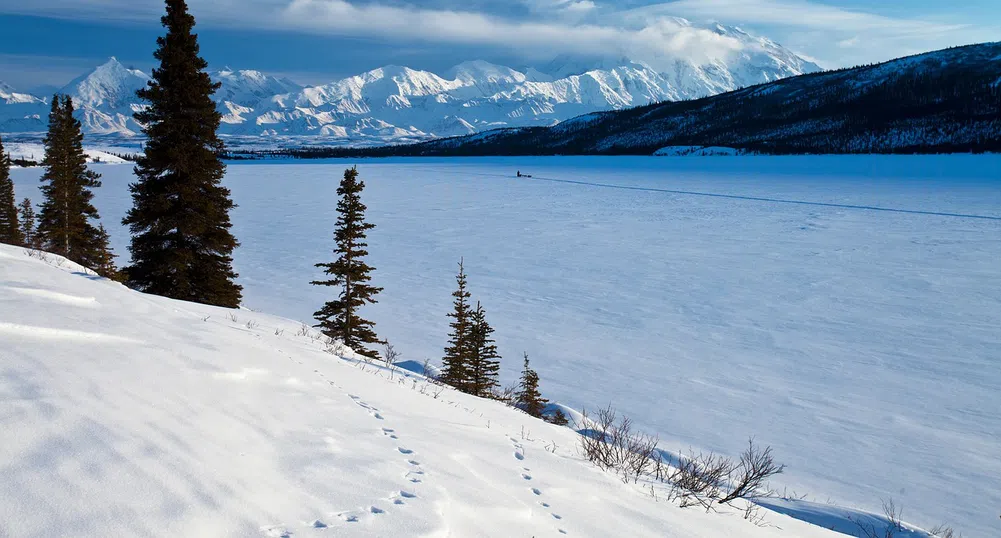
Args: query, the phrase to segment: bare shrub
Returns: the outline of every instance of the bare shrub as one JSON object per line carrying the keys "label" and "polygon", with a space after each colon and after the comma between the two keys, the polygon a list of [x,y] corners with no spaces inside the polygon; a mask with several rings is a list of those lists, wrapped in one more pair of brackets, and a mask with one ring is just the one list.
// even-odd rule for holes
{"label": "bare shrub", "polygon": [[937,538],[962,538],[962,534],[958,533],[951,527],[943,525],[938,525],[929,532],[930,535]]}
{"label": "bare shrub", "polygon": [[637,482],[642,475],[650,474],[658,466],[659,456],[658,446],[659,438],[634,431],[631,419],[625,416],[620,416],[609,406],[599,410],[592,420],[585,411],[582,415],[582,423],[576,429],[582,432],[580,439],[582,452],[586,458],[604,470],[613,470],[626,482],[630,481]]}
{"label": "bare shrub", "polygon": [[229,312],[228,317],[230,321],[235,323],[238,322],[238,318],[235,313],[230,313]]}
{"label": "bare shrub", "polygon": [[860,538],[894,538],[897,534],[905,530],[902,523],[902,509],[896,506],[892,498],[887,500],[882,501],[883,514],[885,519],[885,524],[878,526],[871,522],[864,522],[860,520],[855,520],[849,517],[849,520],[854,522],[858,528]]}
{"label": "bare shrub", "polygon": [[723,456],[710,452],[697,454],[693,451],[686,457],[680,457],[673,467],[669,468],[666,472],[665,480],[671,485],[668,499],[678,501],[682,507],[701,506],[708,511],[712,509],[714,502],[721,497],[728,478],[733,472],[735,465],[731,460]]}
{"label": "bare shrub", "polygon": [[785,467],[775,462],[771,447],[760,448],[755,446],[753,438],[748,440],[748,446],[741,455],[738,463],[734,469],[736,475],[731,478],[733,482],[732,488],[729,493],[717,502],[721,504],[729,503],[737,499],[753,499],[771,495],[771,491],[767,489],[767,480],[773,476],[782,473]]}
{"label": "bare shrub", "polygon": [[402,354],[396,350],[394,346],[387,341],[384,346],[383,355],[383,359],[387,365],[387,366],[391,366],[397,362]]}
{"label": "bare shrub", "polygon": [[246,324],[246,328],[252,330],[256,329],[259,325],[258,322],[257,322],[253,320],[249,320]]}

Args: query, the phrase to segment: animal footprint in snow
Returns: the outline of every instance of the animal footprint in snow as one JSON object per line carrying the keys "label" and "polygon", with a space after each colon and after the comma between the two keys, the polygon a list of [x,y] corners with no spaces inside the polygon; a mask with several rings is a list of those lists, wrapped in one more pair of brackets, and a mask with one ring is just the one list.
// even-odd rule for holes
{"label": "animal footprint in snow", "polygon": [[358,515],[353,512],[344,512],[337,514],[337,517],[346,522],[352,523],[358,521]]}
{"label": "animal footprint in snow", "polygon": [[384,514],[385,512],[386,511],[382,509],[375,506],[371,506],[369,510],[373,514]]}
{"label": "animal footprint in snow", "polygon": [[552,514],[551,514],[554,519],[560,520],[563,518],[559,515],[554,513]]}
{"label": "animal footprint in snow", "polygon": [[395,440],[399,438],[395,435],[395,430],[387,428],[382,428],[382,430],[383,434],[391,439]]}
{"label": "animal footprint in snow", "polygon": [[417,497],[415,494],[402,490],[390,496],[390,500],[397,505],[401,505],[405,504],[404,499],[413,499]]}
{"label": "animal footprint in snow", "polygon": [[319,529],[322,528],[326,528],[329,526],[320,520],[314,520],[311,524],[310,522],[310,527]]}
{"label": "animal footprint in snow", "polygon": [[524,480],[532,480],[532,476],[528,474],[524,473],[522,473],[521,476]]}
{"label": "animal footprint in snow", "polygon": [[383,420],[383,417],[380,413],[373,411],[370,410],[370,414],[375,418],[379,420]]}
{"label": "animal footprint in snow", "polygon": [[548,508],[551,506],[548,504],[549,503],[543,502],[538,503],[543,507]]}
{"label": "animal footprint in snow", "polygon": [[531,488],[532,493],[538,496],[541,495],[542,495],[542,491],[540,489],[536,488]]}
{"label": "animal footprint in snow", "polygon": [[514,454],[514,457],[519,460],[524,460],[525,458],[524,454],[520,451],[516,451]]}
{"label": "animal footprint in snow", "polygon": [[397,449],[401,454],[408,455],[413,453],[413,450],[408,449],[403,447],[398,447],[398,449]]}
{"label": "animal footprint in snow", "polygon": [[270,538],[291,538],[292,533],[284,527],[280,526],[274,526],[270,527],[264,527],[261,529],[264,533],[264,535]]}

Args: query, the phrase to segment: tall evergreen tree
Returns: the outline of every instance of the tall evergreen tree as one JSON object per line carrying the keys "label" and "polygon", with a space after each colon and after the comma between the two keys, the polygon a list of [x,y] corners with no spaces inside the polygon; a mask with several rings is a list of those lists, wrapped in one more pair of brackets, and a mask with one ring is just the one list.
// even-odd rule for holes
{"label": "tall evergreen tree", "polygon": [[337,192],[340,198],[337,205],[338,215],[334,235],[337,259],[331,263],[316,264],[316,267],[324,268],[326,274],[333,277],[327,281],[312,281],[313,285],[341,287],[338,299],[326,303],[323,308],[314,314],[320,328],[326,336],[339,340],[359,354],[372,358],[378,358],[378,352],[365,348],[366,344],[383,344],[374,331],[374,322],[362,318],[358,313],[359,308],[367,304],[376,304],[374,296],[383,290],[369,284],[373,268],[365,263],[364,257],[368,255],[366,239],[367,231],[374,228],[374,224],[365,222],[364,215],[367,208],[361,201],[360,195],[364,188],[364,182],[359,180],[356,168],[346,169]]}
{"label": "tall evergreen tree", "polygon": [[83,147],[83,136],[81,122],[73,117],[74,111],[72,100],[69,96],[54,96],[49,123],[49,131],[45,140],[46,154],[43,164],[46,170],[41,179],[44,199],[39,212],[37,233],[45,248],[51,252],[65,257],[87,267],[96,268],[108,254],[106,242],[102,243],[100,230],[93,222],[100,218],[92,202],[93,194],[90,189],[100,187],[99,174],[87,168],[87,162]]}
{"label": "tall evergreen tree", "polygon": [[486,320],[485,310],[478,301],[475,308],[472,312],[470,336],[470,358],[468,367],[469,377],[469,393],[481,397],[492,397],[493,389],[499,386],[498,378],[500,368],[499,355],[494,341],[491,337],[494,330]]}
{"label": "tall evergreen tree", "polygon": [[543,398],[539,389],[539,379],[538,375],[534,370],[530,368],[528,355],[525,352],[524,359],[524,368],[519,383],[518,390],[515,395],[515,405],[525,411],[530,415],[536,417],[541,418],[548,400]]}
{"label": "tall evergreen tree", "polygon": [[10,177],[10,161],[3,148],[2,139],[0,139],[0,242],[20,246],[25,242],[20,229],[13,182]]}
{"label": "tall evergreen tree", "polygon": [[29,198],[24,198],[18,206],[20,225],[20,230],[23,241],[23,245],[28,248],[40,248],[40,242],[37,236],[35,224],[36,220],[34,206]]}
{"label": "tall evergreen tree", "polygon": [[472,330],[473,314],[469,302],[470,294],[466,288],[466,276],[462,259],[459,263],[459,271],[456,277],[457,289],[452,293],[453,299],[453,311],[447,315],[453,319],[450,323],[451,330],[443,361],[442,381],[464,392],[469,390],[470,380],[469,361],[472,345]]}
{"label": "tall evergreen tree", "polygon": [[205,71],[207,64],[199,55],[197,35],[192,32],[195,22],[184,0],[165,0],[166,12],[161,21],[167,32],[158,39],[154,58],[160,62],[147,86],[136,93],[149,106],[135,115],[137,122],[143,125],[147,139],[144,154],[139,158],[135,171],[138,181],[130,186],[134,205],[123,220],[133,233],[130,248],[133,263],[124,270],[127,285],[141,291],[183,300],[234,308],[240,304],[242,288],[234,282],[236,275],[232,267],[232,252],[239,245],[231,233],[230,210],[235,207],[230,197],[230,191],[220,184],[226,170],[219,157],[224,145],[217,135],[221,117],[211,97],[220,85],[213,82]]}

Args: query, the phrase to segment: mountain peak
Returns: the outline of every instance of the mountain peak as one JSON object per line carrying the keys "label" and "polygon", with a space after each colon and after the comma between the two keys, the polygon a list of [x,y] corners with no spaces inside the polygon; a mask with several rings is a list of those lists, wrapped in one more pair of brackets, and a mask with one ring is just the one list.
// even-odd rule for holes
{"label": "mountain peak", "polygon": [[68,84],[59,92],[71,96],[79,105],[95,107],[107,106],[113,108],[128,106],[133,100],[137,90],[146,86],[149,77],[141,71],[127,68],[114,57],[110,57],[108,61]]}
{"label": "mountain peak", "polygon": [[453,67],[446,72],[446,79],[459,80],[466,83],[478,83],[483,82],[492,83],[514,83],[523,82],[526,78],[524,74],[512,68],[491,63],[484,60],[473,60],[463,62]]}

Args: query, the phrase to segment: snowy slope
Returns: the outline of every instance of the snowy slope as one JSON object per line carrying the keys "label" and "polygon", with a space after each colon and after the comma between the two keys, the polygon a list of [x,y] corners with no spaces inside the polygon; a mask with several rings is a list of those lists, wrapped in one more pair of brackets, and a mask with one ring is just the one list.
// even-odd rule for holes
{"label": "snowy slope", "polygon": [[273,536],[479,536],[822,537],[836,534],[773,512],[766,515],[773,527],[760,528],[738,516],[679,509],[584,463],[575,455],[573,432],[535,420],[498,404],[427,386],[423,379],[359,364],[328,353],[312,332],[303,336],[298,323],[245,310],[231,311],[138,294],[56,256],[31,257],[23,250],[0,244],[0,420],[5,438],[0,454],[0,535],[24,538],[63,536]]}
{"label": "snowy slope", "polygon": [[[881,499],[894,498],[907,520],[926,527],[949,523],[969,537],[998,536],[1001,523],[993,507],[1000,506],[1001,407],[991,404],[1001,383],[1001,292],[997,260],[1001,258],[1001,156],[846,156],[705,158],[595,157],[279,161],[229,165],[225,183],[234,196],[233,231],[242,244],[233,255],[247,307],[306,321],[330,293],[308,283],[319,276],[312,264],[329,258],[336,179],[346,166],[359,165],[373,229],[369,242],[375,282],[386,289],[370,311],[378,329],[411,361],[438,360],[445,340],[456,261],[465,256],[472,294],[486,306],[503,356],[502,382],[515,380],[522,350],[531,355],[547,396],[579,409],[612,403],[671,450],[706,449],[736,455],[749,435],[772,446],[787,468],[774,485],[816,502],[795,512],[831,525],[832,511],[855,507],[879,512]],[[127,258],[128,230],[119,223],[132,204],[127,185],[135,180],[131,166],[104,166],[95,199],[117,253]],[[18,198],[38,200],[39,168],[12,171]],[[517,169],[535,178],[515,179]]]}
{"label": "snowy slope", "polygon": [[49,110],[45,100],[25,93],[18,92],[6,83],[0,82],[0,132],[36,132],[44,129]]}
{"label": "snowy slope", "polygon": [[[222,69],[211,76],[223,85],[214,97],[223,116],[222,133],[235,136],[305,136],[355,142],[368,140],[405,141],[463,134],[501,127],[553,125],[565,119],[595,111],[619,109],[661,101],[695,98],[819,70],[816,66],[771,41],[745,33],[738,28],[713,24],[708,28],[740,44],[731,56],[696,61],[690,58],[657,59],[661,69],[619,56],[603,58],[560,57],[541,68],[514,69],[479,60],[464,62],[440,74],[398,66],[386,66],[327,84],[304,88],[291,81],[251,70]],[[62,89],[83,103],[80,115],[88,133],[132,136],[140,131],[130,115],[142,105],[133,95],[149,79],[144,73],[129,69],[113,59]],[[40,123],[22,119],[30,114],[19,108],[0,105],[0,128],[4,132],[38,131]],[[680,18],[679,24],[692,24]]]}
{"label": "snowy slope", "polygon": [[134,121],[133,114],[140,110],[143,106],[136,96],[136,91],[146,86],[150,78],[140,70],[128,68],[112,57],[105,63],[68,84],[58,93],[71,96],[86,133],[101,134],[119,134],[129,136],[138,134],[142,128]]}

